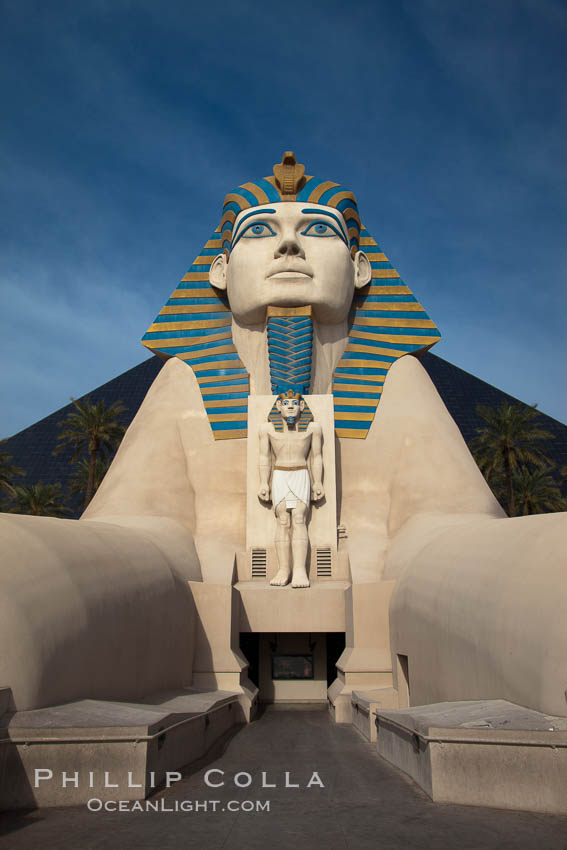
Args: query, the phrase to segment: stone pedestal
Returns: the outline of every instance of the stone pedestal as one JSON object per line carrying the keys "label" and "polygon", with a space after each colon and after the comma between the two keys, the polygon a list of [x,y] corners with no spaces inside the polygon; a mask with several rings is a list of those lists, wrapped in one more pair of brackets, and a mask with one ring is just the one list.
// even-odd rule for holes
{"label": "stone pedestal", "polygon": [[276,588],[265,582],[239,582],[234,586],[240,600],[240,612],[239,619],[241,632],[271,632],[286,633],[291,632],[308,633],[345,632],[345,594],[349,587],[348,582],[334,581],[317,583],[307,588],[294,588],[290,585]]}

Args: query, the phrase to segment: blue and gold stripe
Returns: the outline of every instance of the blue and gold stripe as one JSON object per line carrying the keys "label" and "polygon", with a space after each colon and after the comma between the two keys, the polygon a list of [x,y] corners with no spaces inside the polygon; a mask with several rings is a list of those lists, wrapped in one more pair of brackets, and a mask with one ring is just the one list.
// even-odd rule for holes
{"label": "blue and gold stripe", "polygon": [[216,229],[207,243],[142,339],[143,345],[164,359],[175,355],[191,366],[199,385],[205,409],[215,440],[242,438],[247,437],[247,403],[250,387],[248,374],[233,343],[231,326],[232,316],[227,300],[210,287],[209,280],[210,265],[221,249],[220,232]]}
{"label": "blue and gold stripe", "polygon": [[381,397],[382,387],[390,367],[398,358],[409,353],[427,350],[440,339],[439,331],[366,229],[360,231],[360,250],[365,251],[372,268],[372,282],[355,293],[351,310],[351,325],[347,347],[334,373],[332,389],[334,399],[336,435],[340,437],[362,439],[366,437]]}

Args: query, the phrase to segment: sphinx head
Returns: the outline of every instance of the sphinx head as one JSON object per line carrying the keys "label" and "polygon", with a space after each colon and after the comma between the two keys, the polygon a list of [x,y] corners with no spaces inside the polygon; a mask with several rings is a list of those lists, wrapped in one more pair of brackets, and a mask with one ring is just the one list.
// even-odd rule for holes
{"label": "sphinx head", "polygon": [[292,426],[296,425],[305,407],[305,401],[300,393],[297,393],[292,390],[288,390],[287,392],[279,394],[276,400],[275,405],[282,417],[286,422],[288,426]]}
{"label": "sphinx head", "polygon": [[366,254],[358,249],[359,219],[353,194],[334,184],[305,177],[293,154],[285,154],[281,165],[274,167],[274,178],[266,178],[256,184],[246,184],[226,197],[222,222],[223,252],[214,259],[210,269],[210,284],[219,290],[226,290],[231,310],[237,322],[247,325],[263,323],[267,306],[297,307],[311,305],[314,318],[321,324],[338,324],[347,317],[355,290],[371,282],[371,269]]}

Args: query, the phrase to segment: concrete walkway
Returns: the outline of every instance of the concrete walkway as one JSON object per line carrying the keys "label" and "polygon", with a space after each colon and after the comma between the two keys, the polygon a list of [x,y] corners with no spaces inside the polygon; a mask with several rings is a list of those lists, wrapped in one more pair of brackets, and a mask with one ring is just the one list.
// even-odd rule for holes
{"label": "concrete walkway", "polygon": [[[135,850],[179,848],[201,850],[342,850],[375,850],[470,850],[520,850],[565,850],[567,846],[567,818],[497,810],[433,804],[409,779],[376,756],[374,747],[363,740],[353,728],[333,725],[324,711],[268,710],[254,723],[238,731],[204,762],[192,766],[179,783],[153,797],[150,801],[171,810],[181,801],[207,803],[208,811],[90,812],[86,807],[48,810],[0,815],[0,848],[21,848]],[[205,772],[212,768],[224,771],[225,787],[209,788],[204,783]],[[248,788],[236,788],[232,778],[240,772],[251,774],[252,782]],[[305,787],[315,770],[326,787]],[[261,788],[263,770],[269,783],[278,783],[276,788]],[[300,784],[301,788],[285,788],[285,771],[291,783]],[[255,811],[257,800],[263,807],[268,800],[270,811]],[[224,776],[217,772],[210,778],[218,783]],[[248,782],[244,774],[238,781]]]}

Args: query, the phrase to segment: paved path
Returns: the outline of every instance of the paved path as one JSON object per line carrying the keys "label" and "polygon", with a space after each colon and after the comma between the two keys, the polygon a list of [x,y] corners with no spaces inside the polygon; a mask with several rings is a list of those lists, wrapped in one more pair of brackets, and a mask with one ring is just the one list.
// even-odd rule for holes
{"label": "paved path", "polygon": [[[359,850],[492,850],[567,850],[567,818],[478,808],[434,804],[414,783],[379,758],[372,747],[350,727],[332,725],[325,711],[269,711],[254,723],[238,731],[204,762],[193,766],[179,783],[151,799],[170,809],[179,801],[217,801],[216,810],[194,812],[89,812],[86,807],[62,808],[0,816],[0,848],[95,850],[166,850],[173,848],[204,850]],[[210,767],[225,771],[226,786],[222,788],[206,788],[203,775]],[[241,806],[245,800],[254,808],[257,801],[270,803],[270,811],[229,811],[229,806]],[[247,772],[254,778],[249,788],[238,789],[232,782],[237,772]],[[304,787],[315,770],[326,787]],[[279,785],[274,789],[261,789],[261,771],[266,771],[268,781]],[[284,788],[286,770],[292,783],[300,783],[302,788]]]}

